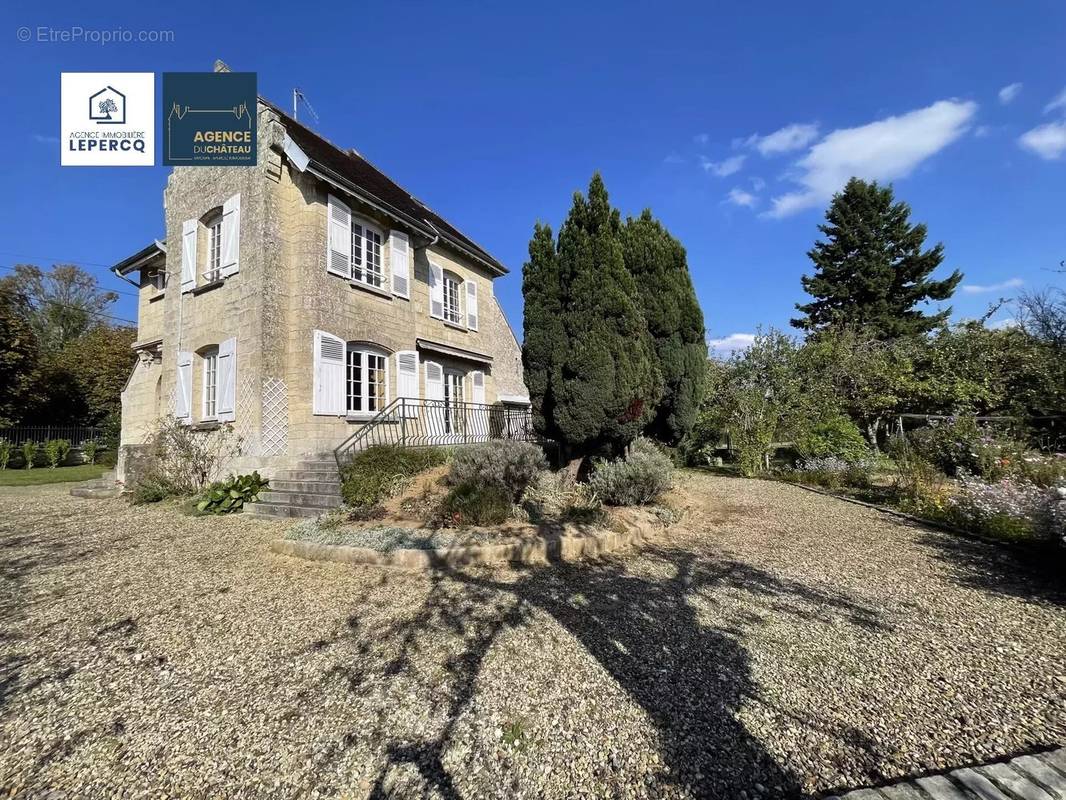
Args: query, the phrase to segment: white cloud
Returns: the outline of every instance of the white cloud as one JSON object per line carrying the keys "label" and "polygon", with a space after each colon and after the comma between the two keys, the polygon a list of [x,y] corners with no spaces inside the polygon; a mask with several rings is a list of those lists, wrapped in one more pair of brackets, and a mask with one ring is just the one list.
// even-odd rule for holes
{"label": "white cloud", "polygon": [[1045,106],[1044,113],[1049,113],[1057,109],[1062,108],[1066,109],[1066,88],[1064,88],[1056,97]]}
{"label": "white cloud", "polygon": [[963,284],[960,288],[964,293],[973,294],[988,293],[1017,288],[1023,285],[1024,281],[1019,278],[1012,278],[999,283],[986,285],[968,284]]}
{"label": "white cloud", "polygon": [[754,177],[750,179],[755,192],[759,192],[766,187],[766,183],[764,179],[758,177]]}
{"label": "white cloud", "polygon": [[753,194],[739,188],[733,188],[728,194],[727,201],[735,205],[743,207],[752,208],[757,202],[758,198]]}
{"label": "white cloud", "polygon": [[742,167],[747,157],[743,155],[736,155],[719,162],[713,162],[706,158],[701,158],[701,166],[706,172],[711,173],[719,177],[725,177],[733,174],[739,171]]}
{"label": "white cloud", "polygon": [[1022,89],[1023,84],[1019,82],[1016,82],[1003,87],[999,90],[998,95],[1000,103],[1006,105],[1012,102],[1018,95]]}
{"label": "white cloud", "polygon": [[777,130],[765,136],[754,134],[745,140],[745,144],[756,149],[765,157],[771,156],[800,149],[806,146],[818,137],[818,126],[814,124],[805,124],[795,123]]}
{"label": "white cloud", "polygon": [[975,138],[985,138],[989,136],[991,132],[990,126],[984,125],[980,125],[975,128],[974,133]]}
{"label": "white cloud", "polygon": [[1012,328],[1020,326],[1018,320],[1013,318],[1005,318],[987,323],[987,328],[994,330],[999,330]]}
{"label": "white cloud", "polygon": [[1034,153],[1045,160],[1057,160],[1066,150],[1066,122],[1059,122],[1045,124],[1032,129],[1021,135],[1018,140],[1019,146]]}
{"label": "white cloud", "polygon": [[695,143],[699,145],[704,145],[708,144],[710,137],[708,133],[698,133],[693,138]]}
{"label": "white cloud", "polygon": [[676,153],[672,153],[664,158],[664,163],[672,165],[680,164],[684,163],[685,159]]}
{"label": "white cloud", "polygon": [[824,203],[853,176],[869,180],[887,181],[907,176],[920,164],[956,140],[966,131],[977,110],[977,104],[969,101],[946,100],[897,116],[893,116],[858,127],[834,130],[812,147],[806,155],[796,163],[797,172],[790,178],[801,186],[798,190],[773,198],[773,208],[766,214],[777,219],[804,209]]}
{"label": "white cloud", "polygon": [[709,348],[719,354],[728,354],[748,348],[755,341],[755,335],[747,333],[734,333],[722,338],[708,338],[707,343]]}

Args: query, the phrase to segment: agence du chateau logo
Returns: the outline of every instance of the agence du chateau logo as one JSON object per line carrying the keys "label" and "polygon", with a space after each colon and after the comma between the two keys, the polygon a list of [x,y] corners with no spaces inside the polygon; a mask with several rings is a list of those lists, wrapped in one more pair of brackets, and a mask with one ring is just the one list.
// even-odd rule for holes
{"label": "agence du chateau logo", "polygon": [[153,166],[155,159],[155,86],[154,73],[61,73],[61,165],[66,166]]}

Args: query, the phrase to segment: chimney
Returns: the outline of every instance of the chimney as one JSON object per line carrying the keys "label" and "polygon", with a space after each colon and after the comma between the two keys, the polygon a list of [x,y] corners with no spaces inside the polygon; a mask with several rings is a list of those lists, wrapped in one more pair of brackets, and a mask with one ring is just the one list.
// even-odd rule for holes
{"label": "chimney", "polygon": [[214,65],[213,71],[216,73],[227,73],[231,71],[229,66],[224,62],[220,59],[216,59]]}

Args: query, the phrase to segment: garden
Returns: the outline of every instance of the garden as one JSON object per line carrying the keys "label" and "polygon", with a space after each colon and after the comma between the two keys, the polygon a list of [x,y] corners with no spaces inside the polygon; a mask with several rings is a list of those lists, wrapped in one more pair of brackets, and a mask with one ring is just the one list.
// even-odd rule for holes
{"label": "garden", "polygon": [[106,469],[114,451],[104,451],[101,442],[96,439],[88,439],[75,449],[69,440],[62,438],[49,438],[40,443],[33,441],[25,441],[16,446],[9,439],[0,437],[0,486],[22,486],[83,481],[100,477]]}

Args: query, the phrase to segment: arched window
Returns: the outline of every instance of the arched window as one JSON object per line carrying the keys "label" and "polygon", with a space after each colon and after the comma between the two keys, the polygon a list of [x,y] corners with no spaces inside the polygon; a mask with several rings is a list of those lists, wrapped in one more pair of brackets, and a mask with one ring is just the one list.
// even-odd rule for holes
{"label": "arched window", "polygon": [[346,357],[346,410],[349,415],[372,415],[382,411],[389,401],[390,395],[387,352],[381,348],[364,343],[352,342],[347,344]]}

